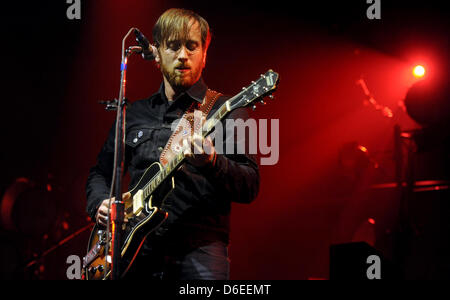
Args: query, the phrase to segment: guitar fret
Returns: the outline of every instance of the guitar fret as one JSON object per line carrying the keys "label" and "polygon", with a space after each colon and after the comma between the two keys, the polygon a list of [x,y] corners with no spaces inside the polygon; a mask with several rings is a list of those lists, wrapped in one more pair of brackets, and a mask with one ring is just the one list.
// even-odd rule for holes
{"label": "guitar fret", "polygon": [[226,104],[222,105],[220,109],[218,111],[218,115],[219,119],[223,118],[223,117],[227,111],[226,105],[224,105]]}

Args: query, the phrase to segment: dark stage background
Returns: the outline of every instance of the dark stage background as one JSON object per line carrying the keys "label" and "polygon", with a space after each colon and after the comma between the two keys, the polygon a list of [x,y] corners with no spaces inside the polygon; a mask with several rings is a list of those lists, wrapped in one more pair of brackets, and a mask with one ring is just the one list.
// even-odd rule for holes
{"label": "dark stage background", "polygon": [[[97,101],[117,97],[120,77],[121,40],[130,27],[137,27],[149,38],[156,18],[165,10],[174,6],[192,9],[207,19],[214,33],[203,78],[211,88],[233,95],[271,67],[281,75],[281,81],[275,99],[250,114],[256,119],[279,119],[280,133],[270,139],[273,143],[279,137],[279,162],[272,166],[261,166],[261,188],[258,198],[250,205],[234,205],[232,213],[231,256],[231,279],[298,279],[329,278],[329,245],[354,241],[365,241],[402,266],[403,278],[439,279],[449,277],[450,240],[448,191],[424,191],[409,198],[409,239],[399,247],[397,236],[400,220],[400,192],[392,187],[374,185],[395,182],[394,127],[397,123],[403,131],[420,127],[400,105],[411,85],[417,81],[410,72],[416,63],[426,66],[426,80],[447,79],[449,44],[449,17],[444,1],[381,1],[381,20],[370,20],[365,16],[368,5],[365,0],[339,1],[244,1],[81,1],[81,20],[68,20],[65,13],[69,5],[61,1],[8,1],[2,4],[2,99],[1,138],[2,144],[0,194],[17,192],[23,199],[12,217],[14,227],[2,220],[0,262],[2,278],[65,279],[68,255],[84,256],[88,235],[87,230],[68,240],[64,239],[89,224],[85,211],[84,183],[116,114],[105,110]],[[131,102],[150,96],[160,86],[161,74],[152,63],[133,56],[129,63],[127,95]],[[448,180],[448,152],[439,148],[420,154],[417,159],[416,180]],[[345,165],[338,154],[362,144],[368,152],[353,150],[369,162],[361,166]],[[362,89],[356,82],[362,77],[379,105],[391,108],[394,116],[390,119],[367,102]],[[39,261],[24,269],[36,257]],[[52,250],[61,241],[66,242]]]}

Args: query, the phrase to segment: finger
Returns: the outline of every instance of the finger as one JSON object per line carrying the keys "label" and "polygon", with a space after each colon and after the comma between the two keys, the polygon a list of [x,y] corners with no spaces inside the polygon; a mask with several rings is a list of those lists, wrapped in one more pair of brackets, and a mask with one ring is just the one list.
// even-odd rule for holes
{"label": "finger", "polygon": [[197,144],[202,144],[204,139],[203,136],[199,135],[195,133],[194,134],[192,138],[193,142]]}
{"label": "finger", "polygon": [[[101,206],[109,207],[110,199],[106,199],[102,202]],[[114,198],[112,198],[111,201],[112,202],[116,199]]]}
{"label": "finger", "polygon": [[204,141],[203,148],[205,153],[209,155],[213,155],[216,151],[215,152],[215,148],[210,139],[205,139]]}
{"label": "finger", "polygon": [[102,223],[106,224],[108,219],[106,216],[100,216],[99,219],[100,219]]}
{"label": "finger", "polygon": [[204,139],[204,143],[208,145],[213,146],[213,144],[212,140],[210,136],[209,136]]}
{"label": "finger", "polygon": [[107,218],[99,216],[97,218],[97,223],[101,225],[106,225],[106,222]]}
{"label": "finger", "polygon": [[131,192],[126,192],[128,193],[124,193],[122,197],[123,200],[127,200],[130,199],[131,195]]}
{"label": "finger", "polygon": [[195,143],[193,144],[194,148],[194,154],[203,154],[204,152],[203,147],[199,146],[199,145]]}
{"label": "finger", "polygon": [[192,149],[195,154],[202,154],[204,153],[203,144],[203,140],[204,140],[202,136],[195,133],[192,139],[193,140],[192,145]]}
{"label": "finger", "polygon": [[191,147],[191,146],[193,142],[193,137],[194,136],[190,135],[184,140],[186,141],[186,145],[190,147]]}
{"label": "finger", "polygon": [[190,141],[190,137],[189,136],[188,139],[183,140],[183,148],[185,149],[184,151],[184,155],[189,156],[191,155],[191,147],[189,145],[190,143],[188,141],[189,138]]}
{"label": "finger", "polygon": [[201,123],[199,124],[203,124],[201,125],[205,124],[206,120],[206,118],[202,113],[201,121],[200,119]]}
{"label": "finger", "polygon": [[108,213],[108,207],[102,206],[101,206],[98,211],[98,214],[101,215],[106,216]]}

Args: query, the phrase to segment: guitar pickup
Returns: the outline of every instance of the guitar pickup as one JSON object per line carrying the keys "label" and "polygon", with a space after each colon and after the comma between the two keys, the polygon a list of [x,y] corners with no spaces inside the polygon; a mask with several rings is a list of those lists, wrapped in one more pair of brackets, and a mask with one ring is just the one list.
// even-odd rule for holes
{"label": "guitar pickup", "polygon": [[143,191],[141,188],[133,197],[133,214],[137,216],[140,215],[140,214],[144,208],[144,202]]}

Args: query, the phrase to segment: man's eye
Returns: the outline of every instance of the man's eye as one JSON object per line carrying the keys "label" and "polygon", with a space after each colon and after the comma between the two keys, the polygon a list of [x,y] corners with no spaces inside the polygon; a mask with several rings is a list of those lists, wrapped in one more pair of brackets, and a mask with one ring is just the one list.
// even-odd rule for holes
{"label": "man's eye", "polygon": [[178,42],[169,42],[168,44],[168,48],[174,51],[177,51],[180,47],[180,43]]}
{"label": "man's eye", "polygon": [[195,50],[198,46],[199,45],[195,42],[188,42],[186,45],[187,49],[189,49],[191,51]]}

